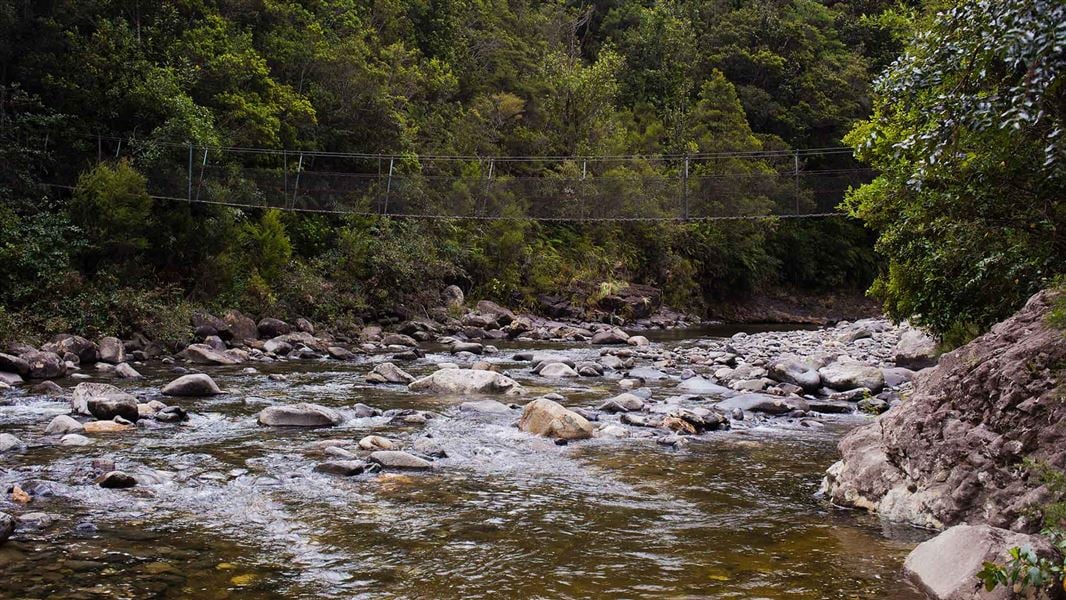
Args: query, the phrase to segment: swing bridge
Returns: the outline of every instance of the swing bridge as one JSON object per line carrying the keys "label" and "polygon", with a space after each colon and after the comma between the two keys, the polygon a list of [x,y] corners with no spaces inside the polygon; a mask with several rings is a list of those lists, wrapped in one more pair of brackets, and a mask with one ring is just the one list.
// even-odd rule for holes
{"label": "swing bridge", "polygon": [[68,168],[66,180],[52,184],[72,190],[77,170],[91,168],[92,163],[128,159],[146,176],[149,195],[156,200],[260,209],[405,218],[572,221],[683,221],[782,218],[823,218],[843,215],[837,208],[848,189],[870,181],[875,173],[855,165],[849,147],[656,155],[596,156],[473,156],[365,154],[138,142],[127,138],[95,136],[95,157],[86,143],[86,162]]}

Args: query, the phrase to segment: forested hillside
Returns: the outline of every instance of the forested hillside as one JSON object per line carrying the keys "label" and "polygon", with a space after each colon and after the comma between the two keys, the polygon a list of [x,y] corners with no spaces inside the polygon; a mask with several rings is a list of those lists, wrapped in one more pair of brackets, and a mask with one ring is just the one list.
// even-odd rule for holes
{"label": "forested hillside", "polygon": [[[518,208],[509,221],[409,220],[251,210],[148,199],[145,180],[185,165],[184,145],[403,155],[399,170],[422,172],[421,156],[678,155],[834,147],[871,109],[870,82],[899,54],[913,10],[898,1],[713,0],[562,2],[455,0],[355,2],[342,0],[12,1],[0,9],[2,121],[0,192],[0,334],[69,331],[177,336],[192,306],[237,306],[255,314],[300,315],[335,324],[425,299],[451,282],[478,296],[528,307],[541,292],[568,294],[576,283],[608,289],[628,280],[662,287],[667,302],[690,311],[779,287],[809,290],[865,289],[876,272],[871,234],[856,221],[835,218],[797,221],[554,223],[529,221]],[[702,163],[703,175],[778,172],[768,161],[723,159]],[[616,167],[613,177],[677,176],[676,167],[649,159]],[[858,166],[847,153],[805,159],[804,170],[850,169]],[[541,168],[550,178],[582,167],[564,162]],[[470,160],[452,166],[476,176],[486,163]],[[41,185],[78,176],[74,191]],[[243,194],[248,186],[237,177],[222,193]],[[803,199],[820,192],[804,181]],[[740,185],[737,195],[763,195]]]}

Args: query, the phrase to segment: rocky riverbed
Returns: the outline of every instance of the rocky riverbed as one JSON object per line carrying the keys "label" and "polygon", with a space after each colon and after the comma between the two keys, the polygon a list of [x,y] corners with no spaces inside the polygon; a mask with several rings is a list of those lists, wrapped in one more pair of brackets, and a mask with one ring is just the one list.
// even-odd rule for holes
{"label": "rocky riverbed", "polygon": [[495,340],[401,323],[390,331],[369,331],[361,342],[325,338],[287,324],[255,323],[255,338],[227,336],[209,321],[199,332],[203,341],[174,356],[154,357],[136,340],[91,342],[68,338],[3,359],[29,376],[42,373],[35,352],[59,355],[63,370],[49,383],[16,384],[0,392],[0,485],[6,491],[0,509],[12,515],[13,535],[0,549],[0,562],[17,597],[82,596],[96,592],[214,597],[411,597],[678,595],[820,598],[832,595],[916,598],[898,576],[902,557],[924,535],[885,529],[876,519],[837,510],[815,496],[822,470],[835,459],[836,439],[896,402],[914,374],[896,363],[920,366],[930,348],[912,333],[878,319],[819,329],[759,332],[627,332],[607,325],[536,335],[537,327],[515,333],[513,317]]}

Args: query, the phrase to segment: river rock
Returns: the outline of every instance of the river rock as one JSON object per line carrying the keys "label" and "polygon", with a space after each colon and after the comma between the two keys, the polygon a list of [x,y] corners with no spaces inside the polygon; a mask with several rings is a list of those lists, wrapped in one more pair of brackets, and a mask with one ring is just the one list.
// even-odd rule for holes
{"label": "river rock", "polygon": [[22,385],[24,381],[20,375],[16,373],[0,371],[0,384],[13,387],[14,386]]}
{"label": "river rock", "polygon": [[489,399],[464,402],[459,407],[461,411],[489,414],[510,414],[512,409],[506,405],[498,401]]}
{"label": "river rock", "polygon": [[642,410],[645,405],[644,400],[637,396],[631,393],[624,393],[607,400],[598,407],[598,410],[614,413],[625,412],[634,412]]}
{"label": "river rock", "polygon": [[28,364],[28,377],[32,379],[52,379],[60,377],[66,374],[67,369],[65,363],[60,356],[53,352],[32,351],[23,354],[19,357]]}
{"label": "river rock", "polygon": [[300,403],[289,405],[276,405],[265,408],[258,414],[258,421],[261,425],[274,426],[321,427],[328,426],[335,426],[341,424],[344,419],[339,413],[332,409],[323,406],[310,403]]}
{"label": "river rock", "polygon": [[123,362],[116,365],[114,373],[120,378],[127,379],[138,379],[143,377],[140,373],[127,363]]}
{"label": "river rock", "polygon": [[67,415],[56,415],[49,423],[45,430],[45,434],[56,435],[60,435],[70,433],[79,433],[84,431],[84,426],[78,421]]}
{"label": "river rock", "polygon": [[514,380],[504,375],[492,371],[465,369],[442,369],[409,384],[409,389],[413,391],[423,391],[441,394],[492,394],[521,395],[525,393],[524,388]]}
{"label": "river rock", "polygon": [[1022,468],[1023,458],[1046,463],[1057,470],[1066,470],[1066,403],[1062,399],[1061,365],[1066,364],[1066,344],[1061,331],[1046,323],[1059,292],[1048,290],[1034,295],[1018,313],[969,343],[940,357],[938,368],[921,371],[915,379],[913,392],[870,424],[853,430],[838,443],[843,459],[828,469],[822,488],[833,503],[876,511],[884,518],[937,529],[961,523],[981,523],[1027,533],[1040,528],[1040,511],[1032,511],[1028,498],[1040,498],[1042,482]]}
{"label": "river rock", "polygon": [[894,351],[894,360],[897,366],[915,370],[935,366],[937,362],[937,341],[924,332],[915,328],[908,328],[902,333]]}
{"label": "river rock", "polygon": [[446,308],[461,308],[465,302],[465,296],[461,288],[455,285],[448,285],[442,292],[442,299]]}
{"label": "river rock", "polygon": [[8,513],[0,512],[0,544],[6,541],[14,533],[16,526],[16,519]]}
{"label": "river rock", "polygon": [[24,445],[21,440],[12,434],[8,433],[0,433],[0,452],[5,452],[22,449]]}
{"label": "river rock", "polygon": [[484,345],[476,342],[465,342],[457,341],[451,344],[450,350],[452,354],[458,354],[463,352],[467,352],[478,355],[482,354],[484,351]]}
{"label": "river rock", "polygon": [[618,328],[613,328],[600,331],[594,334],[591,339],[591,343],[597,345],[613,345],[626,344],[630,336],[622,330]]}
{"label": "river rock", "polygon": [[115,337],[108,336],[100,339],[98,346],[98,357],[99,361],[112,364],[122,363],[126,361],[124,345],[121,340]]}
{"label": "river rock", "polygon": [[768,370],[769,376],[777,381],[792,384],[798,386],[807,392],[815,392],[821,387],[821,378],[818,371],[797,360],[789,359],[780,359],[772,364]]}
{"label": "river rock", "polygon": [[[373,383],[411,384],[416,378],[397,366],[390,362],[385,362],[376,365],[368,376],[366,381]],[[373,379],[370,375],[377,375]]]}
{"label": "river rock", "polygon": [[556,362],[547,364],[540,368],[538,373],[541,377],[550,378],[569,378],[578,377],[579,373],[570,366],[566,364]]}
{"label": "river rock", "polygon": [[267,317],[260,320],[257,325],[257,330],[260,337],[266,339],[271,339],[291,333],[293,330],[289,324],[279,319]]}
{"label": "river rock", "polygon": [[546,437],[568,440],[586,439],[592,437],[594,430],[592,425],[582,416],[549,399],[539,398],[525,404],[518,426],[521,431]]}
{"label": "river rock", "polygon": [[338,460],[334,461],[329,461],[321,463],[315,466],[313,470],[316,472],[347,477],[361,474],[366,471],[368,465],[364,462],[359,460]]}
{"label": "river rock", "polygon": [[76,414],[91,415],[90,406],[90,401],[97,398],[119,400],[136,405],[136,398],[113,385],[108,384],[83,382],[77,385],[72,391],[71,402],[72,411]]}
{"label": "river rock", "polygon": [[327,346],[326,351],[330,357],[339,360],[353,360],[356,356],[354,353],[346,348],[338,346]]}
{"label": "river rock", "polygon": [[399,448],[399,443],[385,437],[376,435],[369,435],[362,438],[358,443],[358,447],[363,450],[395,450]]}
{"label": "river rock", "polygon": [[1029,547],[1040,556],[1046,558],[1058,557],[1051,544],[1044,538],[1010,531],[985,525],[957,525],[946,530],[935,537],[918,545],[907,557],[904,564],[904,575],[931,598],[937,600],[1004,600],[1015,597],[1008,587],[1002,586],[991,592],[986,592],[976,574],[983,569],[985,561],[1005,565],[1009,559],[1009,550],[1014,547]]}
{"label": "river rock", "polygon": [[100,420],[113,420],[118,417],[134,423],[139,417],[136,398],[129,394],[121,393],[96,396],[91,397],[87,399],[87,407],[90,414]]}
{"label": "river rock", "polygon": [[4,353],[0,353],[0,372],[12,373],[24,376],[29,376],[29,364],[19,356]]}
{"label": "river rock", "polygon": [[235,343],[242,344],[258,338],[258,327],[254,320],[235,309],[230,309],[224,313],[222,319],[231,333],[232,339]]}
{"label": "river rock", "polygon": [[415,339],[410,336],[398,333],[391,333],[384,335],[382,343],[387,346],[394,346],[415,347],[419,344]]}
{"label": "river rock", "polygon": [[650,341],[647,337],[639,335],[634,335],[627,338],[626,343],[631,346],[641,347],[650,345]]}
{"label": "river rock", "polygon": [[197,343],[188,346],[183,353],[192,363],[211,365],[232,365],[244,362],[234,355],[214,348],[207,344]]}
{"label": "river rock", "polygon": [[835,390],[844,391],[859,388],[866,388],[877,394],[884,386],[884,377],[880,368],[871,366],[856,362],[836,362],[817,370],[825,386]]}
{"label": "river rock", "polygon": [[184,375],[170,382],[162,390],[162,394],[170,396],[181,396],[192,397],[209,396],[221,394],[221,390],[211,377],[205,374],[198,373],[192,374]]}
{"label": "river rock", "polygon": [[91,421],[83,424],[84,432],[92,434],[101,433],[117,433],[129,431],[135,428],[130,425],[124,424],[109,420],[101,420],[97,421]]}
{"label": "river rock", "polygon": [[388,469],[417,470],[424,470],[432,468],[432,463],[426,460],[403,451],[391,450],[381,450],[370,453],[369,461]]}
{"label": "river rock", "polygon": [[[99,356],[99,349],[97,344],[83,337],[74,335],[69,335],[57,339],[51,344],[43,349],[54,352],[61,356],[68,352],[77,356],[80,364],[88,364],[96,362]],[[2,364],[0,370],[3,370]]]}
{"label": "river rock", "polygon": [[786,414],[794,410],[806,410],[810,408],[802,398],[794,397],[783,397],[760,393],[745,393],[728,398],[714,406],[718,409],[728,412],[738,409],[747,412],[756,412],[774,415]]}
{"label": "river rock", "polygon": [[62,387],[53,381],[49,380],[45,380],[35,384],[30,387],[29,392],[32,394],[55,397],[62,397],[65,393]]}
{"label": "river rock", "polygon": [[103,488],[118,489],[130,488],[136,486],[138,482],[133,476],[121,471],[110,471],[100,476],[97,480],[98,485]]}
{"label": "river rock", "polygon": [[63,446],[86,446],[92,444],[91,440],[83,435],[76,433],[71,433],[62,436],[59,441],[59,444]]}
{"label": "river rock", "polygon": [[516,315],[511,311],[491,301],[486,300],[482,300],[477,303],[476,308],[478,312],[493,317],[498,324],[502,326],[507,326],[516,320]]}

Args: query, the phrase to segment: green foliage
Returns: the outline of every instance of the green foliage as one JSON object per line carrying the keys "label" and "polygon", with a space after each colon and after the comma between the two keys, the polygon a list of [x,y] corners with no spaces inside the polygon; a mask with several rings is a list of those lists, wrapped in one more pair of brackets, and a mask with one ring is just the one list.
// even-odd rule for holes
{"label": "green foliage", "polygon": [[880,233],[876,248],[890,263],[870,291],[883,299],[888,313],[897,318],[910,318],[940,334],[967,328],[983,329],[1013,312],[1026,298],[1066,270],[1066,206],[1060,199],[1066,176],[1062,138],[1066,117],[1062,79],[1066,61],[1060,49],[1065,40],[1066,6],[1056,1],[985,0],[947,3],[945,11],[929,10],[903,55],[877,83],[873,117],[855,127],[845,140],[881,174],[874,182],[851,192],[845,207]]}
{"label": "green foliage", "polygon": [[[481,160],[447,166],[464,177],[444,196],[419,162],[422,155],[599,155],[747,151],[836,144],[845,130],[868,110],[866,82],[895,53],[909,10],[887,0],[744,2],[677,0],[649,3],[603,0],[591,11],[566,2],[514,3],[500,0],[384,2],[265,0],[251,5],[239,1],[126,3],[103,0],[59,0],[0,11],[0,185],[0,306],[27,331],[120,331],[159,327],[157,334],[176,341],[178,328],[170,319],[191,302],[216,310],[233,306],[258,314],[303,315],[331,324],[425,300],[452,282],[474,295],[533,307],[539,294],[572,294],[631,281],[661,286],[668,302],[687,309],[779,284],[811,288],[866,285],[870,272],[868,239],[844,224],[731,223],[589,224],[544,223],[528,220],[530,199],[518,192],[499,195],[500,209],[510,220],[497,222],[416,222],[274,212],[148,198],[145,176],[183,197],[188,183],[187,144],[403,155],[396,172],[408,176],[405,192],[431,201],[456,197],[475,207],[487,171]],[[587,211],[603,204],[649,215],[663,214],[677,193],[647,183],[680,177],[679,166],[652,159],[588,168],[601,193],[569,204],[566,211]],[[723,173],[772,182],[782,167],[763,160],[725,159],[694,164],[689,191],[723,207],[768,212],[793,187],[766,183],[736,184]],[[263,188],[239,167],[279,168],[252,152],[239,164],[211,154],[207,168],[214,178],[193,188],[251,206],[263,205]],[[573,161],[529,167],[552,184],[586,175],[583,164]],[[516,165],[511,172],[494,172],[500,187],[527,185],[533,174]],[[44,178],[79,182],[73,195],[39,185]],[[849,168],[851,158],[838,156],[810,168]],[[354,165],[318,164],[308,170],[347,169]],[[119,294],[130,304],[110,302],[107,294]]]}
{"label": "green foliage", "polygon": [[146,179],[126,159],[113,164],[102,163],[79,177],[70,206],[71,218],[85,236],[88,251],[96,258],[103,256],[131,256],[147,248],[149,244],[147,236],[151,228],[150,218],[152,201],[146,190]]}

